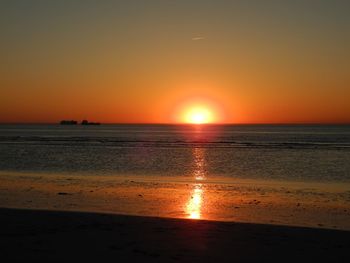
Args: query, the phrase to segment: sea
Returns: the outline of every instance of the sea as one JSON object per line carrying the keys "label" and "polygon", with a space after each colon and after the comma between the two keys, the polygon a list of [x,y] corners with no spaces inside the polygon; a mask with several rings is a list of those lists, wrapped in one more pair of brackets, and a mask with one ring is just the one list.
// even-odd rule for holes
{"label": "sea", "polygon": [[350,125],[162,125],[158,124],[72,125],[39,124],[35,125],[4,125],[0,126],[0,172],[13,172],[53,174],[108,176],[138,176],[164,178],[185,178],[194,177],[209,178],[214,177],[218,180],[252,179],[313,182],[350,182]]}

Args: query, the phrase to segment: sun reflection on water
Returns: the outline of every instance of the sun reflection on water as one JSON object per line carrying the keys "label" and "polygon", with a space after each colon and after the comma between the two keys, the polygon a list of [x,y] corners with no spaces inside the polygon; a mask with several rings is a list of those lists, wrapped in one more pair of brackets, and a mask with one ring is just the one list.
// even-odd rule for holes
{"label": "sun reflection on water", "polygon": [[196,180],[204,180],[205,178],[205,166],[204,168],[205,162],[204,154],[205,156],[204,148],[194,148],[193,152],[194,160],[194,176]]}
{"label": "sun reflection on water", "polygon": [[[186,205],[186,213],[188,216],[188,218],[195,219],[201,219],[202,215],[203,197],[204,193],[203,186],[201,183],[195,183],[193,186],[190,197]],[[204,148],[194,148],[193,152],[194,160],[194,170],[193,174],[196,181],[201,181],[205,180],[205,161],[204,154],[205,156]]]}
{"label": "sun reflection on water", "polygon": [[188,218],[195,219],[200,219],[201,217],[201,209],[203,198],[203,190],[201,187],[203,186],[200,184],[196,184],[194,187],[193,191],[192,191],[190,199],[187,204],[187,210]]}

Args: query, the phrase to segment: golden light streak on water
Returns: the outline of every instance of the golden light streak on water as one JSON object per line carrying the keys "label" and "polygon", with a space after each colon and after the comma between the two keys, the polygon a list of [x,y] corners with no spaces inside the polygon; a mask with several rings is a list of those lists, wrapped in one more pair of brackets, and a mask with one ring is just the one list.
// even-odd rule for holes
{"label": "golden light streak on water", "polygon": [[203,199],[203,190],[201,187],[203,186],[200,184],[196,184],[191,194],[191,196],[187,204],[187,208],[186,208],[188,216],[188,218],[195,219],[200,219],[201,217],[201,210]]}
{"label": "golden light streak on water", "polygon": [[[201,219],[203,202],[204,191],[201,183],[197,183],[193,185],[193,189],[192,191],[189,199],[186,206],[186,213],[190,219]],[[196,181],[201,181],[205,180],[205,149],[203,148],[194,148],[193,152],[194,160],[194,177]]]}

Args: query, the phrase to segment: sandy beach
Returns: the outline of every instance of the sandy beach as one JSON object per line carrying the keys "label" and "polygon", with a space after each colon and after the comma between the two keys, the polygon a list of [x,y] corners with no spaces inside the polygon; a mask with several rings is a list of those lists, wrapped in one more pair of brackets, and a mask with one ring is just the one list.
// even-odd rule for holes
{"label": "sandy beach", "polygon": [[172,219],[104,214],[33,210],[2,209],[0,211],[0,237],[1,255],[3,262],[24,261],[53,261],[80,260],[116,260],[120,262],[131,262],[135,261],[146,262],[261,262],[265,261],[274,262],[349,262],[350,258],[349,252],[350,232],[346,231],[281,226],[275,225],[251,224],[182,219]]}
{"label": "sandy beach", "polygon": [[132,176],[88,176],[70,175],[17,173],[1,172],[0,177],[0,207],[49,210],[92,212],[174,218],[185,218],[267,224],[272,224],[345,230],[350,230],[350,188],[348,184],[337,184],[278,182],[251,180],[238,180],[218,181],[214,179],[198,180],[191,178],[178,178],[174,177],[164,178],[155,177],[151,178]]}
{"label": "sandy beach", "polygon": [[348,251],[350,247],[349,193],[347,185],[314,184],[310,185],[303,183],[271,183],[259,181],[243,181],[229,182],[178,180],[164,181],[139,177],[106,177],[11,173],[0,173],[0,244],[2,257],[7,262],[30,260],[38,261],[95,260],[118,260],[122,262],[140,261],[145,262],[260,262],[264,261],[277,262],[315,261],[330,262],[348,262],[350,258]]}

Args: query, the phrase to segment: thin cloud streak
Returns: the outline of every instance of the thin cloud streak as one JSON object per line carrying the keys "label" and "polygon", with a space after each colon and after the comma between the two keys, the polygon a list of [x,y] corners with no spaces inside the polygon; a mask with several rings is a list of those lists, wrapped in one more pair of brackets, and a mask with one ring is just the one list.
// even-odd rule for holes
{"label": "thin cloud streak", "polygon": [[202,37],[193,37],[192,40],[195,41],[203,40],[206,38]]}

